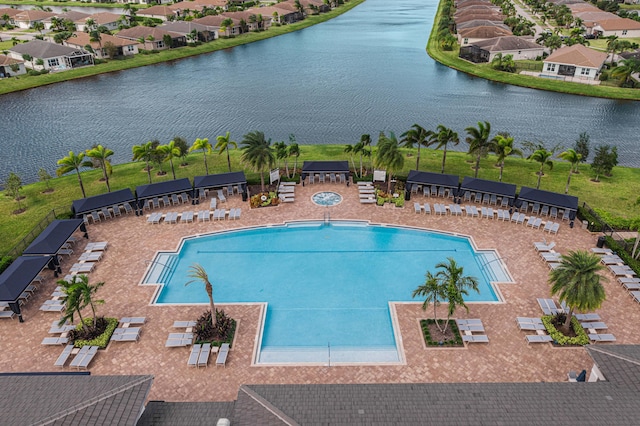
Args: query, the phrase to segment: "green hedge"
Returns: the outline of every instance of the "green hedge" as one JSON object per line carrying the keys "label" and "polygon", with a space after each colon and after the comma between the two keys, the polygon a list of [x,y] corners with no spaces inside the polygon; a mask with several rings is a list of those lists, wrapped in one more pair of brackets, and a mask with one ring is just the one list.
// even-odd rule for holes
{"label": "green hedge", "polygon": [[640,262],[632,257],[616,240],[609,236],[605,236],[606,240],[605,239],[606,246],[615,252],[628,266],[632,268],[637,275],[640,275]]}
{"label": "green hedge", "polygon": [[591,214],[587,209],[580,205],[578,208],[577,216],[579,220],[585,220],[589,223],[588,230],[592,232],[602,232],[602,226],[600,220]]}
{"label": "green hedge", "polygon": [[1,273],[8,268],[13,261],[13,258],[10,256],[2,256],[4,257],[0,257],[0,273]]}
{"label": "green hedge", "polygon": [[438,341],[434,341],[431,337],[429,331],[429,324],[435,324],[435,320],[431,319],[424,319],[420,321],[420,325],[422,330],[424,339],[427,346],[463,346],[463,342],[457,325],[454,320],[449,320],[449,327],[452,331],[455,337],[454,340],[443,341],[442,344]]}
{"label": "green hedge", "polygon": [[587,334],[584,330],[575,316],[572,317],[571,322],[572,327],[577,337],[569,337],[558,331],[552,323],[554,316],[551,315],[547,316],[543,316],[542,321],[549,334],[557,345],[579,345],[583,346],[589,344],[589,338]]}
{"label": "green hedge", "polygon": [[[114,331],[117,327],[120,321],[116,318],[104,318],[109,323],[104,333],[94,339],[90,340],[77,340],[73,343],[76,348],[80,348],[84,346],[97,346],[102,349],[106,348]],[[82,321],[88,325],[92,325],[93,319],[91,318],[86,318]],[[81,325],[78,325],[78,329],[82,327]]]}

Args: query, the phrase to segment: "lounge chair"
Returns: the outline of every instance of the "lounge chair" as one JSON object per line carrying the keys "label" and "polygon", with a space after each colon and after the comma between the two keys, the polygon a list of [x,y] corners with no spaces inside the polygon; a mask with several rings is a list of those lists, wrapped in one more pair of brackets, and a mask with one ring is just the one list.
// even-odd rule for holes
{"label": "lounge chair", "polygon": [[225,188],[226,190],[227,197],[229,197],[233,196],[234,192],[233,189],[234,188],[230,185]]}
{"label": "lounge chair", "polygon": [[475,193],[474,200],[475,203],[481,203],[482,201],[482,194],[480,193]]}
{"label": "lounge chair", "polygon": [[589,313],[585,314],[574,314],[574,315],[578,321],[582,322],[595,321],[600,321],[601,319],[599,315],[595,313]]}
{"label": "lounge chair", "polygon": [[193,215],[194,217],[193,211],[186,211],[182,213],[181,218],[181,222],[184,223],[193,222]]}
{"label": "lounge chair", "polygon": [[608,265],[624,264],[624,260],[617,255],[612,254],[610,255],[605,255],[601,257],[601,263]]}
{"label": "lounge chair", "polygon": [[211,210],[215,210],[217,207],[217,197],[216,199],[215,197],[211,199],[210,204],[210,208]]}
{"label": "lounge chair", "polygon": [[600,321],[588,321],[584,322],[580,322],[581,326],[585,329],[592,330],[604,330],[608,329],[607,325],[604,322]]}
{"label": "lounge chair", "polygon": [[50,334],[60,334],[65,333],[76,328],[76,326],[75,325],[66,323],[61,326],[59,325],[59,321],[55,319],[52,323],[48,332]]}
{"label": "lounge chair", "polygon": [[138,325],[143,324],[146,322],[146,317],[124,317],[120,319],[120,323],[123,324],[134,324]]}
{"label": "lounge chair", "polygon": [[528,208],[528,202],[524,201],[521,205],[519,209],[517,210],[520,212],[527,212]]}
{"label": "lounge chair", "polygon": [[545,242],[535,242],[534,245],[536,251],[541,252],[548,252],[552,250],[556,245],[556,243],[552,242],[548,244]]}
{"label": "lounge chair", "polygon": [[537,334],[533,335],[526,335],[525,338],[528,344],[533,343],[543,343],[552,342],[553,340],[551,336],[546,334]]}
{"label": "lounge chair", "polygon": [[464,201],[466,202],[470,202],[471,200],[471,192],[469,191],[465,191],[464,196]]}
{"label": "lounge chair", "polygon": [[459,214],[457,208],[458,207],[457,204],[450,204],[449,206],[449,210],[451,214],[451,215],[455,215],[457,216]]}
{"label": "lounge chair", "polygon": [[489,207],[488,209],[487,207],[487,218],[490,219],[494,219],[494,212],[493,208]]}
{"label": "lounge chair", "polygon": [[570,220],[570,211],[567,209],[565,209],[563,214],[562,216],[562,220]]}
{"label": "lounge chair", "polygon": [[82,253],[78,259],[79,261],[90,262],[96,262],[101,260],[104,252],[99,251],[97,252],[86,252]]}
{"label": "lounge chair", "polygon": [[167,224],[176,224],[178,220],[178,213],[176,212],[168,212],[165,216],[164,223]]}
{"label": "lounge chair", "polygon": [[630,293],[634,300],[635,301],[639,303],[640,303],[640,291],[630,291]]}
{"label": "lounge chair", "polygon": [[614,275],[619,276],[633,276],[635,275],[635,271],[628,266],[626,265],[621,266],[617,265],[607,265],[609,269]]}
{"label": "lounge chair", "polygon": [[640,283],[624,283],[623,286],[625,289],[626,290],[631,292],[632,291],[640,291]]}
{"label": "lounge chair", "polygon": [[44,345],[63,345],[68,343],[68,338],[64,337],[45,337],[42,342],[41,344]]}
{"label": "lounge chair", "polygon": [[[136,341],[138,340],[140,335],[139,332],[129,331],[131,332],[121,332],[112,334],[110,341],[116,342],[120,341],[121,342]],[[115,329],[118,330],[120,329]]]}
{"label": "lounge chair", "polygon": [[442,186],[438,188],[438,197],[445,197],[445,187]]}
{"label": "lounge chair", "polygon": [[520,213],[517,219],[516,224],[523,224],[526,216],[525,217],[525,213]]}
{"label": "lounge chair", "polygon": [[15,317],[15,313],[13,311],[9,310],[2,310],[4,311],[0,311],[0,318],[9,318],[13,319]]}
{"label": "lounge chair", "polygon": [[539,253],[541,257],[541,258],[547,262],[557,262],[561,260],[561,254],[557,252],[541,252]]}
{"label": "lounge chair", "polygon": [[226,202],[226,198],[223,193],[221,189],[218,189],[217,192],[218,197],[222,203],[225,202]]}
{"label": "lounge chair", "polygon": [[168,338],[165,344],[165,347],[183,347],[188,346],[192,343],[193,339],[184,339],[178,338],[174,339]]}
{"label": "lounge chair", "polygon": [[208,191],[202,188],[200,188],[198,192],[198,196],[199,200],[203,200],[207,198],[208,192]]}
{"label": "lounge chair", "polygon": [[96,264],[95,262],[89,262],[85,263],[76,263],[70,268],[70,272],[80,274],[92,272]]}
{"label": "lounge chair", "polygon": [[221,366],[225,367],[229,351],[229,344],[224,342],[221,346],[217,356],[216,363],[216,367]]}
{"label": "lounge chair", "polygon": [[488,343],[489,341],[488,336],[486,335],[472,335],[464,334],[466,335],[462,335],[462,338],[463,342],[468,343]]}
{"label": "lounge chair", "polygon": [[556,219],[557,219],[558,215],[558,211],[556,207],[551,207],[550,212],[550,217]]}
{"label": "lounge chair", "polygon": [[492,205],[497,205],[497,195],[495,194],[491,194],[490,197],[489,204]]}
{"label": "lounge chair", "polygon": [[633,284],[640,283],[640,278],[636,277],[619,277],[617,278],[619,283],[624,285],[625,284]]}
{"label": "lounge chair", "polygon": [[173,325],[171,326],[174,328],[190,328],[195,327],[196,323],[196,321],[174,321]]}
{"label": "lounge chair", "polygon": [[430,191],[430,193],[432,197],[436,197],[438,193],[438,191],[437,186],[433,185],[432,184]]}
{"label": "lounge chair", "polygon": [[612,342],[616,341],[615,335],[611,334],[599,334],[591,333],[588,335],[590,340],[594,343],[599,342]]}
{"label": "lounge chair", "polygon": [[545,315],[554,315],[561,311],[557,306],[553,300],[554,299],[550,299],[538,298],[537,300],[540,307]]}
{"label": "lounge chair", "polygon": [[[61,312],[65,310],[65,305],[61,303],[53,304],[47,303],[45,303],[38,309],[45,312]],[[61,301],[57,301],[55,302],[59,302]]]}
{"label": "lounge chair", "polygon": [[165,207],[170,206],[170,200],[168,196],[166,195],[165,194],[162,198],[164,208]]}
{"label": "lounge chair", "polygon": [[129,214],[134,212],[132,207],[131,206],[129,202],[125,202],[123,205],[126,214]]}
{"label": "lounge chair", "polygon": [[98,242],[88,243],[86,247],[85,246],[85,251],[106,251],[108,247],[108,242],[106,241],[102,241],[104,242]]}
{"label": "lounge chair", "polygon": [[560,223],[554,222],[556,223],[552,223],[552,225],[549,231],[549,233],[557,234],[559,229]]}
{"label": "lounge chair", "polygon": [[422,206],[419,203],[415,202],[414,203],[414,209],[415,213],[420,214],[422,210]]}
{"label": "lounge chair", "polygon": [[154,197],[152,200],[153,207],[154,209],[158,209],[160,208],[159,199],[158,197]]}
{"label": "lounge chair", "polygon": [[431,208],[429,204],[430,203],[425,203],[423,207],[424,209],[425,214],[431,214]]}
{"label": "lounge chair", "polygon": [[532,208],[532,213],[535,214],[539,214],[540,212],[540,204],[535,202]]}
{"label": "lounge chair", "polygon": [[542,205],[541,213],[540,211],[541,216],[548,216],[549,214],[549,207],[548,205],[544,205],[543,207]]}
{"label": "lounge chair", "polygon": [[89,364],[90,364],[94,357],[97,353],[99,348],[98,346],[90,346],[88,350],[83,357],[76,366],[79,370],[81,368],[88,369]]}
{"label": "lounge chair", "polygon": [[428,197],[430,196],[430,187],[428,185],[424,185],[423,188],[423,196]]}
{"label": "lounge chair", "polygon": [[181,201],[176,193],[171,195],[171,200],[173,205],[176,205],[181,203]]}
{"label": "lounge chair", "polygon": [[482,206],[481,209],[481,217],[484,218],[488,218],[488,209],[484,206]]}
{"label": "lounge chair", "polygon": [[[210,357],[211,349],[211,345],[210,343],[206,343],[202,345],[200,353],[197,362],[197,367],[202,367],[200,366],[208,367],[209,355]],[[335,174],[334,177],[335,179]]]}
{"label": "lounge chair", "polygon": [[497,219],[500,220],[504,220],[504,211],[501,209],[497,209]]}
{"label": "lounge chair", "polygon": [[180,194],[179,195],[183,203],[188,203],[189,201],[189,197],[186,192],[185,194],[184,192]]}
{"label": "lounge chair", "polygon": [[153,224],[157,224],[159,223],[161,218],[162,218],[162,213],[156,212],[152,213],[151,213],[147,219],[147,223]]}
{"label": "lounge chair", "polygon": [[234,219],[237,220],[239,220],[241,216],[241,208],[236,208]]}
{"label": "lounge chair", "polygon": [[74,347],[74,345],[70,344],[65,347],[63,351],[57,359],[54,364],[54,366],[63,367],[70,356]]}
{"label": "lounge chair", "polygon": [[508,197],[503,197],[501,201],[501,207],[506,209],[509,205],[509,201],[510,201]]}
{"label": "lounge chair", "polygon": [[105,219],[111,219],[112,217],[111,213],[109,212],[108,208],[104,207],[102,207],[100,211]]}
{"label": "lounge chair", "polygon": [[518,322],[519,330],[532,331],[545,330],[546,328],[543,323],[536,323]]}
{"label": "lounge chair", "polygon": [[116,216],[120,216],[121,214],[120,206],[116,204],[115,203],[112,207],[112,209],[114,217]]}
{"label": "lounge chair", "polygon": [[202,345],[200,344],[194,344],[191,349],[190,355],[188,359],[187,365],[191,367],[197,367],[200,354]]}
{"label": "lounge chair", "polygon": [[201,222],[207,221],[211,220],[210,219],[211,212],[208,210],[200,210],[202,211],[198,211],[198,221],[203,221]]}
{"label": "lounge chair", "polygon": [[322,173],[318,175],[319,177],[319,182],[321,183],[325,183],[325,177],[326,177],[325,173]]}
{"label": "lounge chair", "polygon": [[92,218],[94,223],[99,222],[101,222],[101,219],[99,213],[97,211],[93,211],[91,212],[91,216]]}

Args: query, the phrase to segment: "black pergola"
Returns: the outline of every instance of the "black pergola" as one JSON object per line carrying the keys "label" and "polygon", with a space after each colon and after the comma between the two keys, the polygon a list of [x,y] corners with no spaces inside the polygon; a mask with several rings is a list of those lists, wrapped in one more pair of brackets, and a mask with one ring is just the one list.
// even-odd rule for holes
{"label": "black pergola", "polygon": [[101,209],[103,207],[110,207],[128,202],[134,206],[136,199],[130,188],[120,190],[73,201],[71,210],[75,217],[78,218],[87,213]]}
{"label": "black pergola", "polygon": [[43,256],[19,256],[0,276],[0,301],[8,302],[10,309],[17,314],[20,322],[23,322],[19,299],[22,294],[44,268],[47,266],[51,269],[55,270],[54,261],[55,257]]}
{"label": "black pergola", "polygon": [[407,178],[406,184],[405,199],[409,201],[412,188],[415,185],[434,185],[447,188],[451,191],[457,190],[459,186],[459,175],[443,174],[415,170],[411,170]]}
{"label": "black pergola", "polygon": [[23,256],[41,256],[52,257],[56,269],[54,269],[56,276],[60,271],[58,267],[59,263],[57,257],[57,253],[73,234],[76,230],[80,229],[84,233],[84,237],[88,238],[86,227],[82,219],[66,219],[64,220],[55,220],[48,225],[23,252]]}
{"label": "black pergola", "polygon": [[494,195],[504,197],[508,197],[511,206],[516,195],[516,185],[500,182],[469,177],[464,177],[461,187],[462,194],[465,191]]}
{"label": "black pergola", "polygon": [[143,185],[136,187],[136,191],[138,208],[141,213],[145,200],[168,195],[177,194],[187,192],[193,197],[193,186],[188,178],[183,178],[181,179],[173,180],[162,182]]}
{"label": "black pergola", "polygon": [[307,176],[315,174],[325,174],[332,173],[345,175],[346,180],[348,183],[349,169],[348,161],[304,161],[301,176],[303,183]]}
{"label": "black pergola", "polygon": [[217,188],[219,189],[231,186],[239,186],[242,193],[243,202],[247,200],[247,183],[245,175],[243,171],[238,172],[233,172],[218,174],[213,174],[201,176],[194,176],[194,195],[201,189],[213,189]]}
{"label": "black pergola", "polygon": [[522,187],[518,196],[518,201],[521,202],[526,201],[530,203],[538,203],[549,206],[569,210],[574,219],[578,208],[578,197],[568,195],[526,187]]}

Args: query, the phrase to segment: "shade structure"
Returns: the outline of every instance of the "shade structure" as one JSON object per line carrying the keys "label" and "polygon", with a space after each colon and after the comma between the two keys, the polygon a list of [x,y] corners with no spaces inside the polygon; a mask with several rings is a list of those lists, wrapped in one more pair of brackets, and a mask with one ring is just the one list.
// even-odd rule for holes
{"label": "shade structure", "polygon": [[23,252],[23,256],[55,256],[60,249],[78,228],[84,232],[86,238],[86,227],[81,219],[66,219],[64,220],[55,220],[49,224]]}
{"label": "shade structure", "polygon": [[468,191],[485,193],[490,194],[494,194],[498,196],[507,197],[511,200],[515,198],[516,192],[516,185],[501,182],[468,177],[464,177],[461,187],[461,191]]}
{"label": "shade structure", "polygon": [[183,178],[181,179],[173,180],[143,185],[136,187],[136,193],[139,210],[143,207],[145,200],[152,198],[166,195],[177,194],[186,192],[192,196],[193,186],[188,178]]}
{"label": "shade structure", "polygon": [[72,212],[76,217],[80,217],[84,214],[101,209],[103,207],[109,207],[127,202],[132,204],[137,200],[133,193],[129,188],[120,190],[72,201]]}
{"label": "shade structure", "polygon": [[406,185],[405,199],[409,200],[412,188],[415,185],[434,185],[449,188],[450,191],[454,191],[458,189],[459,185],[459,176],[457,175],[445,174],[414,170],[411,170],[408,175]]}
{"label": "shade structure", "polygon": [[568,195],[526,187],[522,187],[518,196],[518,201],[524,201],[543,204],[552,207],[567,209],[573,212],[577,211],[578,205],[578,197]]}
{"label": "shade structure", "polygon": [[304,161],[301,176],[303,181],[308,175],[316,173],[324,173],[349,174],[349,168],[348,161]]}
{"label": "shade structure", "polygon": [[53,262],[54,258],[45,256],[19,256],[0,276],[0,301],[8,302],[12,311],[18,315],[20,322],[23,321],[20,305],[18,299],[26,289],[47,265],[51,269],[55,269]]}
{"label": "shade structure", "polygon": [[194,176],[194,198],[199,189],[214,189],[218,188],[221,189],[230,186],[238,186],[245,201],[247,197],[247,184],[246,177],[243,171],[232,172],[217,174],[212,174],[201,176]]}

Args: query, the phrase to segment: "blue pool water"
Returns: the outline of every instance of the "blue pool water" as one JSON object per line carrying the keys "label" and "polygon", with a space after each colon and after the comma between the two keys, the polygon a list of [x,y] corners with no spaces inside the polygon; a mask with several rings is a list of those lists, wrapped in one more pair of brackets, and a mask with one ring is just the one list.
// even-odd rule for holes
{"label": "blue pool water", "polygon": [[389,301],[420,301],[411,297],[412,291],[423,282],[427,270],[435,271],[435,265],[451,256],[464,267],[465,274],[477,277],[480,283],[480,293],[470,293],[466,300],[492,302],[499,300],[489,280],[509,281],[493,251],[476,253],[467,238],[413,229],[350,223],[297,222],[281,226],[274,226],[214,234],[185,240],[178,254],[159,253],[154,267],[149,270],[145,282],[165,284],[156,299],[156,304],[207,303],[207,296],[201,283],[186,285],[189,266],[197,262],[204,266],[213,285],[215,303],[267,302],[267,307],[257,363],[300,362],[328,362],[329,356],[332,362],[399,362],[399,356],[389,308]]}

